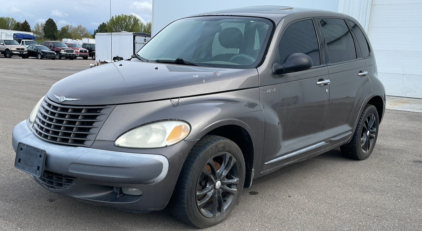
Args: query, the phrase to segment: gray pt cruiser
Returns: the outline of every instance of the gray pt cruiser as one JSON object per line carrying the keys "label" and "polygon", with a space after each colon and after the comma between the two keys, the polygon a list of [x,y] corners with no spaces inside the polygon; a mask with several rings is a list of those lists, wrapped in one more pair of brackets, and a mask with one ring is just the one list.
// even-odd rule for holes
{"label": "gray pt cruiser", "polygon": [[374,54],[366,34],[357,21],[349,16],[337,13],[276,6],[263,6],[228,10],[203,14],[177,20],[161,31],[131,59],[101,66],[72,75],[56,83],[34,108],[28,119],[17,125],[13,132],[13,147],[16,152],[15,167],[29,173],[34,180],[49,191],[62,194],[95,204],[136,211],[149,211],[162,210],[168,205],[177,218],[195,227],[208,227],[223,221],[234,208],[244,188],[252,185],[253,180],[285,166],[323,153],[339,147],[346,156],[359,160],[367,159],[374,149],[381,120],[385,110],[385,90],[378,77]]}

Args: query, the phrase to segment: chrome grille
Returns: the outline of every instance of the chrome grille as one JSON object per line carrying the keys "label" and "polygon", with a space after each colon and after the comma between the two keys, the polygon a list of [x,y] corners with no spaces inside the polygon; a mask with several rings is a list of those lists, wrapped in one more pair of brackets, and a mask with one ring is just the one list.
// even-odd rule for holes
{"label": "chrome grille", "polygon": [[99,130],[112,109],[112,107],[106,106],[73,106],[57,104],[46,97],[42,104],[38,113],[34,127],[35,134],[42,139],[49,142],[73,146],[91,146]]}
{"label": "chrome grille", "polygon": [[80,53],[88,53],[88,51],[86,50],[79,50]]}
{"label": "chrome grille", "polygon": [[26,49],[22,48],[16,48],[16,50],[19,50],[22,51]]}
{"label": "chrome grille", "polygon": [[65,50],[65,53],[74,53],[74,50]]}

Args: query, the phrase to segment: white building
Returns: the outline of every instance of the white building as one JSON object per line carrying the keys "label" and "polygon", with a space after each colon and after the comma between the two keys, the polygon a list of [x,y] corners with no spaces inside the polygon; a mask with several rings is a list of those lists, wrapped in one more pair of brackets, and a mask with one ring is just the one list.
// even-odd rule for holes
{"label": "white building", "polygon": [[152,32],[153,36],[169,23],[180,18],[200,13],[233,8],[258,5],[280,5],[307,8],[312,8],[339,12],[353,16],[360,22],[367,32],[371,41],[376,56],[378,67],[379,77],[383,82],[388,95],[407,97],[422,98],[422,0],[264,0],[260,1],[252,0],[215,0],[211,1],[201,0],[179,0],[175,1],[153,0],[153,12],[152,19],[153,23]]}

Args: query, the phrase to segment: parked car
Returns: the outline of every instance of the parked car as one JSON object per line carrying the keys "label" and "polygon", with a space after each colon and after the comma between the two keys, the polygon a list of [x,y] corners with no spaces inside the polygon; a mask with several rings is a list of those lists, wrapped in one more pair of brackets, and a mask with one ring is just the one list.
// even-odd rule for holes
{"label": "parked car", "polygon": [[128,210],[150,211],[164,209],[168,204],[174,216],[190,225],[201,228],[215,225],[227,218],[236,206],[244,188],[252,185],[253,180],[283,167],[315,156],[339,147],[344,155],[360,161],[368,158],[373,151],[378,137],[379,125],[384,115],[386,99],[384,87],[379,79],[373,50],[363,29],[355,19],[344,14],[314,10],[295,9],[288,7],[261,6],[228,10],[203,14],[178,20],[167,26],[150,41],[131,59],[97,67],[75,74],[56,83],[36,105],[27,119],[16,126],[13,132],[13,148],[17,152],[15,166],[29,173],[35,181],[50,191],[98,204]]}
{"label": "parked car", "polygon": [[21,40],[20,45],[27,47],[30,45],[37,45],[37,42],[33,40]]}
{"label": "parked car", "polygon": [[95,59],[95,44],[93,43],[84,43],[83,42],[82,47],[88,50],[89,51],[89,55],[94,61]]}
{"label": "parked car", "polygon": [[28,58],[28,55],[26,47],[20,45],[14,40],[4,39],[0,39],[0,54],[2,54],[7,58],[11,58],[13,55],[17,55],[23,58]]}
{"label": "parked car", "polygon": [[74,50],[76,55],[76,59],[78,57],[82,57],[84,59],[88,59],[89,55],[89,51],[87,49],[83,48],[82,47],[81,45],[72,43],[65,43],[68,47]]}
{"label": "parked car", "polygon": [[52,51],[54,51],[56,54],[56,59],[60,59],[63,57],[64,57],[71,60],[75,59],[76,57],[75,51],[67,46],[67,45],[61,42],[57,41],[46,41],[42,44],[47,47]]}
{"label": "parked car", "polygon": [[55,60],[56,58],[56,53],[52,51],[47,47],[42,45],[29,45],[27,49],[28,49],[28,56],[31,57],[37,57],[38,59],[42,59],[46,58]]}

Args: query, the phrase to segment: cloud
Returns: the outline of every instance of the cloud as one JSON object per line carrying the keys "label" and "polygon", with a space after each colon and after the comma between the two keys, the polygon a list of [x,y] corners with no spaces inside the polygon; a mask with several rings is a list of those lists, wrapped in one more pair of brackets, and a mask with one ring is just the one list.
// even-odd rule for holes
{"label": "cloud", "polygon": [[71,24],[67,22],[68,21],[63,20],[59,20],[57,23],[57,24],[66,25]]}
{"label": "cloud", "polygon": [[9,11],[11,13],[21,13],[21,10],[14,6],[12,6]]}
{"label": "cloud", "polygon": [[144,24],[147,22],[143,19],[143,18],[138,15],[134,13],[132,13],[130,14],[136,17]]}
{"label": "cloud", "polygon": [[131,4],[130,8],[140,12],[147,13],[151,13],[152,11],[152,3],[150,2],[142,2],[136,1]]}
{"label": "cloud", "polygon": [[40,23],[45,23],[46,21],[46,19],[39,19],[35,22]]}
{"label": "cloud", "polygon": [[63,17],[69,16],[67,15],[69,14],[60,11],[58,10],[52,10],[51,13],[52,16]]}
{"label": "cloud", "polygon": [[89,10],[84,7],[79,7],[75,6],[74,9],[77,11],[82,11],[88,13],[89,13]]}
{"label": "cloud", "polygon": [[99,4],[100,3],[96,0],[79,0],[79,3],[85,6],[93,7],[94,6],[98,6]]}

